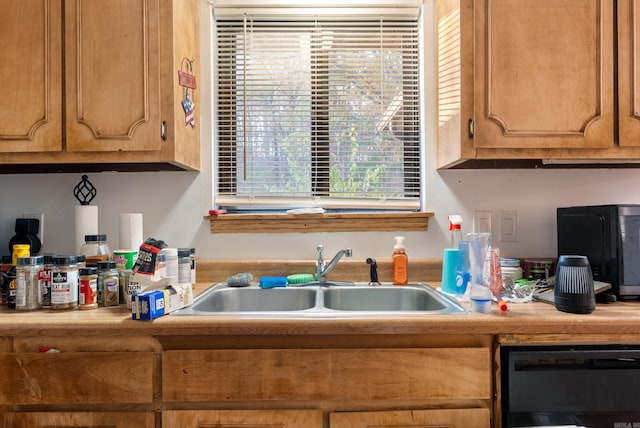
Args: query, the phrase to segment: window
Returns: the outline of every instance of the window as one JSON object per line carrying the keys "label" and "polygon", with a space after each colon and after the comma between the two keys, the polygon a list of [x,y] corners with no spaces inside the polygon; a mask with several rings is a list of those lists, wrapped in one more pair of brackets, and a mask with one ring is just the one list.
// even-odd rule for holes
{"label": "window", "polygon": [[420,198],[420,70],[417,8],[406,14],[395,9],[390,15],[364,10],[346,15],[301,12],[280,14],[268,9],[257,12],[214,8],[217,110],[216,156],[217,186],[215,202],[219,207],[244,210],[306,206],[347,209],[418,209]]}

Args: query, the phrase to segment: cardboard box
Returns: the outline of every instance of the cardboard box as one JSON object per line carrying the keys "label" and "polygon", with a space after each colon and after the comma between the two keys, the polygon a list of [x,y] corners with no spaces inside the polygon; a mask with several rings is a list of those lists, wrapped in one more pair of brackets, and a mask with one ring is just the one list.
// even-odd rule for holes
{"label": "cardboard box", "polygon": [[150,320],[167,314],[173,311],[193,303],[193,294],[191,284],[182,284],[178,286],[164,283],[161,283],[137,293],[132,296],[132,319],[145,320]]}
{"label": "cardboard box", "polygon": [[150,320],[164,315],[168,312],[168,308],[170,296],[168,288],[164,290],[154,290],[145,292],[137,293],[132,296],[132,319],[143,320]]}

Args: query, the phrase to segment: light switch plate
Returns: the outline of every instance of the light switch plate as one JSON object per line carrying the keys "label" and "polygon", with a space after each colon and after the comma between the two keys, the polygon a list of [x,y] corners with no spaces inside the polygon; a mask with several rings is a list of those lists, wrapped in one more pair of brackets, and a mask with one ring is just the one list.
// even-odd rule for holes
{"label": "light switch plate", "polygon": [[477,233],[491,233],[492,229],[491,225],[492,213],[491,211],[479,211],[473,211],[473,231]]}
{"label": "light switch plate", "polygon": [[505,242],[515,242],[519,241],[519,231],[518,211],[500,211],[500,241]]}

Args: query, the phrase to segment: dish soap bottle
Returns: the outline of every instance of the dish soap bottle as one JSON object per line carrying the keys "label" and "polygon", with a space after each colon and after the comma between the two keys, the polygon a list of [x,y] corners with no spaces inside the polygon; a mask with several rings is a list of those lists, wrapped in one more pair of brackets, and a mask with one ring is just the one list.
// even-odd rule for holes
{"label": "dish soap bottle", "polygon": [[394,238],[396,242],[394,246],[394,251],[392,255],[392,283],[395,285],[408,285],[408,257],[405,250],[404,240],[404,236],[398,236]]}

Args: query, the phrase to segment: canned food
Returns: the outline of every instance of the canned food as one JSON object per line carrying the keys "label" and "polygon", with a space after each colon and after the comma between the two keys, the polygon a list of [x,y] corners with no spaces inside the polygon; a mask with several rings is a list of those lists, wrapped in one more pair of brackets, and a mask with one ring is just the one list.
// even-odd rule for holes
{"label": "canned food", "polygon": [[116,263],[116,268],[119,270],[132,270],[136,260],[137,260],[138,252],[137,250],[127,249],[122,249],[120,250],[113,251],[113,259]]}
{"label": "canned food", "polygon": [[525,259],[524,264],[524,276],[526,279],[537,280],[548,280],[551,275],[553,275],[553,268],[554,260],[549,258],[544,258],[540,259]]}

